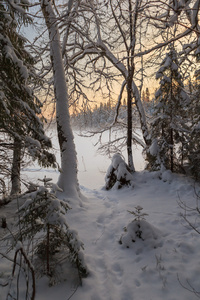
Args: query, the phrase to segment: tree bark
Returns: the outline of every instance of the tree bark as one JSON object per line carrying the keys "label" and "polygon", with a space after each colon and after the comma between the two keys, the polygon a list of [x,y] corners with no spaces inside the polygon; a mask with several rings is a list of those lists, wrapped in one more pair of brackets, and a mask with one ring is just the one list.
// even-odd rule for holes
{"label": "tree bark", "polygon": [[21,186],[20,177],[21,159],[21,142],[18,138],[14,138],[13,149],[13,157],[11,173],[11,190],[10,195],[17,195],[21,193]]}
{"label": "tree bark", "polygon": [[128,78],[127,87],[127,149],[128,161],[128,165],[131,171],[131,172],[135,172],[134,164],[133,161],[132,144],[132,78]]}
{"label": "tree bark", "polygon": [[41,7],[45,21],[49,34],[49,40],[51,55],[51,60],[53,69],[54,81],[54,90],[56,102],[56,109],[57,131],[60,149],[61,157],[61,172],[58,181],[58,185],[64,192],[68,197],[79,197],[79,189],[77,177],[77,160],[73,133],[71,128],[69,111],[67,83],[66,84],[65,74],[62,57],[62,50],[60,40],[60,36],[57,24],[57,19],[53,9],[51,0],[40,0],[41,4]]}
{"label": "tree bark", "polygon": [[171,127],[170,132],[170,168],[173,173],[174,170],[174,145],[173,134],[173,130]]}
{"label": "tree bark", "polygon": [[47,271],[47,275],[50,275],[50,254],[49,256],[50,252],[50,226],[51,225],[47,224],[47,230],[46,245],[46,263]]}
{"label": "tree bark", "polygon": [[135,17],[137,12],[133,13],[132,4],[131,0],[129,0],[129,20],[130,26],[129,30],[130,40],[130,45],[127,49],[127,68],[128,72],[127,83],[127,147],[128,161],[128,165],[132,173],[133,172],[135,171],[133,160],[132,145],[132,99],[133,95],[132,90],[132,83],[134,71],[134,60],[133,56],[135,48],[135,27],[136,23],[133,19],[133,14]]}

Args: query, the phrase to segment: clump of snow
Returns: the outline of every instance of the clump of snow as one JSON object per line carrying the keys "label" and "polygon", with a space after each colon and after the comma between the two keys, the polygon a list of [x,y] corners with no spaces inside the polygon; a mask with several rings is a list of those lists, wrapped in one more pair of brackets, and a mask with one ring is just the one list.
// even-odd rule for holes
{"label": "clump of snow", "polygon": [[196,126],[195,125],[195,130],[200,130],[200,120]]}
{"label": "clump of snow", "polygon": [[25,140],[26,146],[28,149],[30,153],[33,157],[35,156],[35,152],[37,152],[39,148],[40,149],[41,149],[41,145],[39,141],[29,136],[26,136]]}
{"label": "clump of snow", "polygon": [[166,171],[162,172],[161,177],[162,175],[162,179],[164,182],[168,182],[171,183],[173,178],[173,175],[171,171],[169,170],[164,170]]}
{"label": "clump of snow", "polygon": [[159,150],[158,147],[157,139],[154,139],[152,142],[151,147],[150,145],[149,151],[152,156],[156,156]]}

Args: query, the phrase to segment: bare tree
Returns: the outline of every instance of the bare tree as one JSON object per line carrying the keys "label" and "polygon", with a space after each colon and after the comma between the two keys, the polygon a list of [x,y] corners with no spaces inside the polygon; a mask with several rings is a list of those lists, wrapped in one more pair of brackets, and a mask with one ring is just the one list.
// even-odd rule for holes
{"label": "bare tree", "polygon": [[148,143],[148,129],[144,109],[141,100],[140,93],[135,82],[137,72],[136,67],[136,62],[134,58],[138,43],[138,38],[141,33],[141,29],[143,20],[139,14],[143,4],[141,0],[131,1],[115,1],[115,4],[111,1],[101,2],[103,1],[88,1],[87,6],[88,19],[90,19],[90,23],[81,30],[78,23],[71,26],[81,36],[82,44],[69,59],[70,66],[75,66],[81,59],[85,59],[86,63],[86,68],[90,68],[100,76],[92,82],[93,89],[96,85],[101,87],[102,77],[106,80],[106,87],[110,90],[109,82],[117,82],[121,84],[118,100],[116,107],[116,113],[113,122],[106,127],[108,128],[117,122],[118,115],[123,93],[127,94],[127,142],[128,164],[131,170],[134,171],[134,167],[132,155],[132,141],[134,137],[132,130],[132,113],[133,105],[135,104],[139,112],[143,133],[146,143]]}

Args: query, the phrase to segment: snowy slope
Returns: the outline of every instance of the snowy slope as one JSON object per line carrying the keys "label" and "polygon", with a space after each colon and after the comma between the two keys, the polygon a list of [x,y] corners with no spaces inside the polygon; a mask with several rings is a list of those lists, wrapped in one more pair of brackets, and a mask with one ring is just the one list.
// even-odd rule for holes
{"label": "snowy slope", "polygon": [[[104,173],[98,171],[105,171],[110,162],[95,154],[91,146],[92,140],[83,142],[82,138],[76,137],[76,142],[80,167],[79,180],[81,187],[81,191],[84,196],[83,207],[79,209],[72,209],[67,215],[70,226],[77,230],[81,239],[84,243],[85,249],[85,258],[89,271],[89,276],[83,280],[83,285],[77,288],[77,281],[72,272],[67,269],[65,265],[61,267],[60,274],[64,274],[65,281],[51,287],[48,286],[48,279],[44,277],[37,281],[37,289],[36,300],[63,300],[67,299],[80,300],[153,300],[189,300],[197,299],[196,295],[186,289],[200,290],[199,285],[200,266],[199,257],[200,236],[186,224],[181,215],[184,212],[178,204],[180,200],[194,207],[197,205],[192,180],[185,177],[167,172],[160,180],[158,174],[139,171],[134,174],[134,187],[108,191],[102,190]],[[148,214],[143,229],[145,240],[137,239],[133,242],[129,241],[131,246],[127,249],[125,245],[119,243],[121,236],[124,232],[123,228],[127,226],[134,218],[127,210],[132,211],[138,205],[143,206],[143,211]],[[193,211],[188,214],[191,221],[198,222]],[[5,300],[5,289],[0,289],[0,299]],[[48,177],[57,177],[57,172],[49,170]],[[0,261],[1,270],[5,270],[5,262]],[[152,229],[156,232],[156,236],[151,236]],[[42,175],[42,170],[36,175]]]}

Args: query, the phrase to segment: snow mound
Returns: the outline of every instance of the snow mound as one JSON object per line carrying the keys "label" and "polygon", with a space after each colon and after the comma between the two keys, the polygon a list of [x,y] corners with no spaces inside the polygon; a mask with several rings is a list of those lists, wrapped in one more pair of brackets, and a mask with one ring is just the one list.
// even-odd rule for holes
{"label": "snow mound", "polygon": [[162,176],[161,174],[162,178],[162,179],[164,182],[168,182],[171,183],[173,179],[173,175],[171,171],[169,170],[164,170],[166,171],[162,172]]}
{"label": "snow mound", "polygon": [[124,231],[126,231],[122,235],[120,239],[120,244],[124,245],[127,248],[133,248],[135,243],[139,241],[143,241],[144,242],[144,246],[147,246],[151,248],[157,248],[162,246],[161,238],[163,235],[160,230],[155,227],[149,223],[145,220],[135,221],[135,220],[131,222],[130,222],[127,227],[125,227]]}

